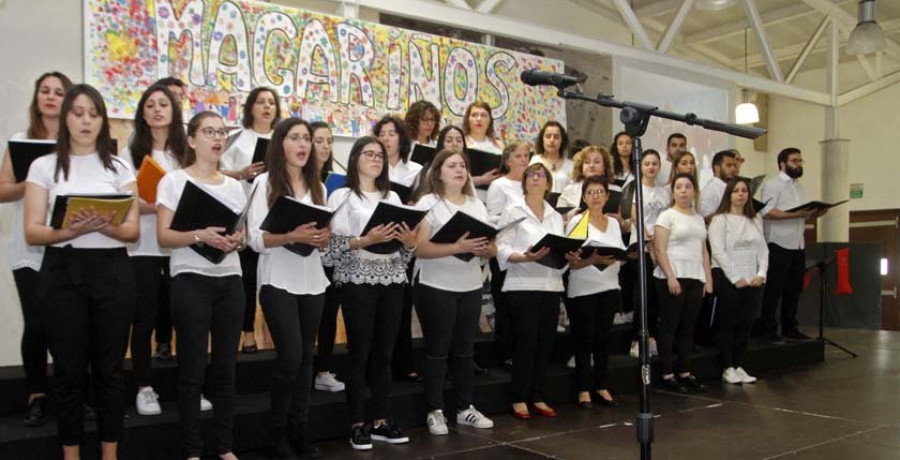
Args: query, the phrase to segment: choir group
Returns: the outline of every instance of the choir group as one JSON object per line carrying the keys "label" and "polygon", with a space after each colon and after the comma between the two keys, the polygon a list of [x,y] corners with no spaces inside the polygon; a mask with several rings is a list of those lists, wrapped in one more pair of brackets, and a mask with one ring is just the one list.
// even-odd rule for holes
{"label": "choir group", "polygon": [[[404,119],[388,114],[350,148],[344,185],[330,192],[323,183],[340,163],[333,158],[330,126],[282,116],[279,96],[270,88],[255,88],[245,100],[241,129],[231,133],[220,115],[206,111],[182,121],[185,84],[172,77],[157,82],[144,92],[136,108],[133,135],[117,153],[103,98],[94,88],[52,71],[37,79],[26,132],[12,138],[56,140],[54,152],[33,160],[25,180],[17,183],[8,150],[0,170],[0,201],[15,203],[10,259],[25,321],[22,350],[30,398],[26,426],[43,422],[51,395],[65,459],[79,459],[86,413],[96,416],[103,459],[114,459],[123,430],[126,389],[122,366],[129,344],[137,387],[136,408],[142,416],[162,413],[150,374],[152,358],[171,359],[173,328],[179,375],[177,394],[184,458],[201,457],[200,412],[213,410],[218,456],[232,460],[236,354],[257,351],[253,328],[258,300],[278,355],[271,383],[271,454],[277,458],[313,458],[319,455],[307,436],[311,390],[346,391],[352,448],[370,450],[374,442],[405,443],[409,439],[390,418],[389,397],[393,378],[422,379],[428,411],[426,425],[433,435],[448,434],[447,407],[459,424],[485,429],[494,424],[473,405],[474,345],[482,313],[482,292],[489,277],[498,354],[511,362],[512,414],[521,419],[557,416],[544,391],[561,305],[565,305],[574,338],[578,405],[584,409],[618,404],[608,387],[610,336],[615,314],[634,310],[638,281],[647,282],[651,352],[658,355],[662,387],[681,393],[705,390],[690,370],[695,325],[706,295],[718,295],[717,334],[725,383],[754,383],[743,364],[752,325],[762,303],[761,332],[778,339],[775,312],[780,301],[782,335],[801,340],[795,314],[803,260],[803,221],[823,211],[786,211],[804,203],[801,151],[787,148],[778,156],[780,174],[762,186],[762,207],[755,207],[751,182],[739,175],[741,158],[735,150],[719,151],[712,160],[715,177],[700,193],[696,162],[683,135],[671,135],[664,155],[647,149],[640,159],[646,251],[627,251],[636,238],[632,141],[627,133],[616,134],[610,149],[570,139],[560,122],[545,122],[535,141],[498,139],[489,105],[477,101],[467,108],[461,126],[441,125],[441,111],[428,101],[413,102]],[[149,157],[165,171],[150,201],[138,198],[123,217],[89,208],[73,214],[61,229],[48,224],[59,195],[139,193],[136,172]],[[179,204],[191,183],[237,210],[247,208],[245,224],[175,230]],[[330,225],[304,224],[282,234],[262,230],[272,207],[283,198],[331,211]],[[436,242],[435,234],[458,215],[466,215],[499,230],[494,239],[465,232],[453,242]],[[380,203],[409,206],[424,212],[419,225],[396,222],[367,226]],[[339,382],[330,363],[340,307],[346,331],[350,367]],[[555,256],[562,264],[548,264],[553,248],[536,244],[550,234],[583,241],[583,247]],[[413,363],[410,327],[413,305],[422,328],[425,358],[419,367]],[[474,150],[499,155],[498,168],[473,176],[468,152]],[[419,144],[435,147],[434,157],[425,165],[411,161],[410,152]],[[636,280],[636,257],[645,257],[650,268],[647,280]],[[269,140],[264,161],[253,161],[259,138]],[[409,187],[414,191],[404,203],[391,184]],[[215,262],[197,250],[210,247],[224,255]],[[54,359],[52,386],[46,374],[48,348]],[[455,400],[442,400],[448,372]]]}

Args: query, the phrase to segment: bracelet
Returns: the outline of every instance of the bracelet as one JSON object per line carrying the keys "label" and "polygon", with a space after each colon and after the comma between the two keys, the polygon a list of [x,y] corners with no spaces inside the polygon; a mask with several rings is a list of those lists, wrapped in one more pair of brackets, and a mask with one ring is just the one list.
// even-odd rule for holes
{"label": "bracelet", "polygon": [[195,232],[193,235],[193,237],[195,241],[195,243],[200,243],[201,241],[201,240],[198,234]]}
{"label": "bracelet", "polygon": [[417,243],[410,248],[406,248],[404,245],[404,249],[409,252],[413,252],[416,251],[417,247]]}

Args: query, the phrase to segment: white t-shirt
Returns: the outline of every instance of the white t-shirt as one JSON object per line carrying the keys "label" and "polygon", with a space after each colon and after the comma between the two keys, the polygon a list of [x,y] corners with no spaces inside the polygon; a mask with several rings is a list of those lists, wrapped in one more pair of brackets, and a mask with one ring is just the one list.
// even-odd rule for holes
{"label": "white t-shirt", "polygon": [[[115,170],[105,169],[98,153],[86,155],[70,155],[68,180],[60,170],[57,182],[54,178],[57,162],[57,154],[53,153],[36,159],[32,164],[26,181],[44,188],[48,191],[47,220],[48,225],[52,215],[56,197],[60,195],[76,194],[118,193],[123,191],[124,187],[135,182],[135,175],[129,164],[116,156],[112,156],[112,163]],[[125,247],[125,242],[105,235],[99,232],[91,232],[66,241],[51,245],[57,247],[71,246],[75,248],[112,248]]]}
{"label": "white t-shirt", "polygon": [[531,159],[529,162],[530,165],[540,162],[550,171],[553,176],[552,193],[561,193],[571,181],[571,176],[574,166],[574,162],[568,158],[564,159],[563,166],[557,170],[554,170],[556,166],[547,160],[546,160],[544,156],[536,154]]}
{"label": "white t-shirt", "polygon": [[[671,267],[677,278],[695,279],[706,283],[706,272],[704,268],[702,256],[707,235],[705,221],[699,214],[695,213],[688,215],[671,208],[661,213],[656,222],[655,226],[667,229],[669,233],[667,248],[667,253]],[[656,278],[665,280],[666,276],[661,266],[657,266],[654,272]]]}
{"label": "white t-shirt", "polygon": [[[165,248],[160,248],[158,244],[156,231],[157,225],[157,214],[141,214],[140,219],[140,237],[137,243],[128,243],[127,248],[130,256],[169,256],[172,250]],[[167,172],[173,171],[180,168],[178,161],[170,151],[153,150],[150,157],[159,164]],[[119,152],[119,157],[127,162],[136,171],[140,168],[140,164],[134,166],[131,150],[127,147]],[[144,201],[139,196],[137,200]]]}
{"label": "white t-shirt", "polygon": [[524,193],[521,181],[512,180],[502,176],[493,181],[489,186],[485,203],[490,223],[496,226],[503,211],[511,206],[521,204],[524,197]]}
{"label": "white t-shirt", "polygon": [[[13,209],[9,243],[8,247],[11,270],[17,270],[23,268],[29,268],[35,271],[40,271],[44,252],[44,246],[33,246],[26,243],[24,231],[24,197],[13,202]],[[27,139],[26,134],[20,132],[12,135],[9,140],[20,140]]]}
{"label": "white t-shirt", "polygon": [[[268,203],[269,188],[268,173],[263,173],[256,178],[254,186],[259,187],[253,197],[248,213],[248,230],[250,246],[260,254],[257,272],[257,291],[264,285],[270,285],[296,295],[315,295],[324,293],[329,283],[323,268],[320,251],[314,250],[305,257],[290,251],[281,246],[266,248],[263,242],[263,234],[268,232],[259,229],[270,210]],[[312,205],[312,193],[308,192],[298,201]],[[319,181],[315,186],[321,187],[323,198],[326,194],[324,185]]]}
{"label": "white t-shirt", "polygon": [[[650,236],[655,235],[655,226],[659,215],[671,206],[672,200],[670,189],[665,186],[650,186],[642,185],[642,189],[644,204],[643,208],[645,229]],[[629,243],[630,244],[637,242],[637,233],[632,230]],[[633,222],[637,218],[636,214],[632,216]]]}
{"label": "white t-shirt", "polygon": [[544,211],[543,220],[539,219],[524,202],[518,205],[507,208],[501,215],[498,226],[504,226],[513,221],[522,217],[527,218],[514,227],[499,234],[496,243],[498,250],[497,260],[501,270],[508,271],[501,291],[540,291],[563,292],[562,274],[566,268],[559,270],[550,268],[535,262],[509,263],[509,257],[514,253],[525,253],[529,247],[535,244],[548,233],[562,235],[564,229],[562,216],[552,208],[549,203],[544,202]]}
{"label": "white t-shirt", "polygon": [[[482,289],[482,266],[486,260],[477,257],[465,262],[451,255],[438,258],[416,258],[416,271],[419,276],[418,282],[433,288],[454,292],[466,292]],[[430,237],[436,234],[444,224],[448,221],[459,211],[486,222],[488,221],[487,211],[484,205],[474,197],[466,195],[466,202],[462,205],[457,205],[432,193],[423,197],[417,202],[416,207],[423,210],[431,210],[425,217],[432,229]]]}
{"label": "white t-shirt", "polygon": [[[237,132],[237,137],[228,149],[222,155],[221,160],[220,169],[224,171],[237,171],[251,164],[255,151],[258,138],[271,139],[272,132],[265,134],[260,134],[249,128],[243,128]],[[246,196],[249,196],[252,187],[252,183],[245,180],[240,180]]]}
{"label": "white t-shirt", "polygon": [[[593,265],[588,266],[577,269],[570,269],[567,296],[572,298],[600,293],[620,288],[618,278],[620,263],[616,262],[601,270]],[[598,228],[588,223],[588,235],[584,244],[592,244],[598,246],[606,246],[624,249],[620,227],[615,219],[607,218],[607,231],[603,232]],[[565,232],[569,234],[584,217],[584,213],[570,220]]]}
{"label": "white t-shirt", "polygon": [[[246,203],[246,195],[237,180],[226,176],[221,184],[213,185],[198,182],[181,168],[166,174],[158,185],[157,202],[157,207],[163,206],[170,210],[175,212],[187,181],[190,180],[226,204],[237,213],[241,212]],[[214,264],[194,251],[189,247],[183,247],[172,250],[170,260],[170,273],[172,277],[182,273],[192,273],[211,277],[238,276],[242,275],[239,257],[235,250],[227,254],[221,263]]]}
{"label": "white t-shirt", "polygon": [[[385,199],[380,192],[363,192],[361,197],[351,191],[350,187],[343,187],[332,193],[328,200],[327,206],[336,210],[331,222],[331,229],[333,234],[348,236],[364,236],[362,233],[380,201],[384,201],[390,204],[402,205],[396,192],[390,191]],[[396,256],[396,254],[376,254],[363,249],[356,251],[361,259],[388,259]]]}

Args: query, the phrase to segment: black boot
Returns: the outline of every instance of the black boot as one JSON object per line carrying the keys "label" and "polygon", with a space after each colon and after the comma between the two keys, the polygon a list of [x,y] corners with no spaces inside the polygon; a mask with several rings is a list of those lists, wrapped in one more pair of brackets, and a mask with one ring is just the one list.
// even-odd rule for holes
{"label": "black boot", "polygon": [[271,438],[271,443],[269,455],[273,458],[283,460],[293,460],[297,459],[292,449],[286,433],[284,427],[272,427],[270,434]]}
{"label": "black boot", "polygon": [[298,457],[302,459],[315,459],[320,457],[320,453],[318,449],[309,442],[307,430],[307,423],[303,422],[296,422],[292,421],[291,424],[290,435],[289,435],[291,444]]}

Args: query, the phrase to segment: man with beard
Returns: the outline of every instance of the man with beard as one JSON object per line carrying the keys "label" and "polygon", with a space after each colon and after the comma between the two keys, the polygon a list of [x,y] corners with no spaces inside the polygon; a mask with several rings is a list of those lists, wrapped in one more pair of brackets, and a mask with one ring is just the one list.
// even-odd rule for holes
{"label": "man with beard", "polygon": [[[804,222],[809,218],[823,215],[824,211],[806,211],[790,212],[784,211],[807,203],[805,191],[798,179],[803,175],[802,156],[800,149],[791,147],[781,151],[777,159],[780,172],[776,177],[767,181],[762,188],[761,198],[767,205],[761,212],[765,220],[764,231],[769,250],[769,265],[762,303],[762,312],[760,322],[763,338],[774,341],[779,341],[783,338],[794,340],[806,340],[810,338],[798,330],[796,315],[803,282],[803,274],[805,266],[804,243]],[[777,333],[778,325],[775,315],[780,300],[781,306],[781,336]]]}
{"label": "man with beard", "polygon": [[680,152],[687,151],[687,140],[684,134],[675,132],[667,138],[666,155],[660,162],[660,169],[657,178],[657,185],[666,186],[668,183],[675,158]]}
{"label": "man with beard", "polygon": [[701,191],[700,214],[706,219],[710,218],[718,208],[721,201],[728,182],[732,180],[737,173],[735,150],[723,150],[715,154],[712,161],[712,167],[715,177],[706,184]]}

